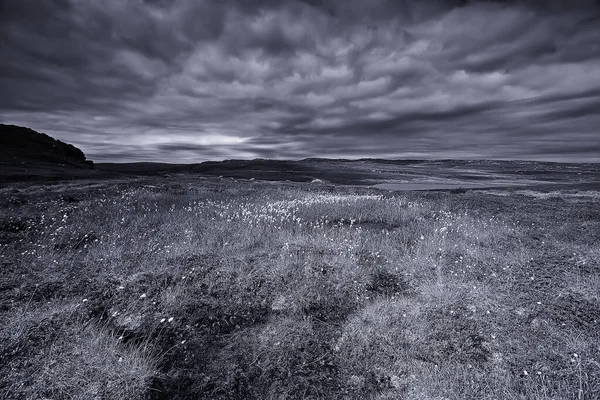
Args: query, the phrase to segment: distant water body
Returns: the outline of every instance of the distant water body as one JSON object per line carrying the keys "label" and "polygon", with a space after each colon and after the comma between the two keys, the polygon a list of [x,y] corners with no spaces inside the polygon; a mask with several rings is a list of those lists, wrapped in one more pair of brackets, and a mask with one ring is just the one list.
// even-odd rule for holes
{"label": "distant water body", "polygon": [[373,185],[373,187],[384,190],[405,191],[434,190],[470,189],[482,189],[502,186],[506,186],[506,184],[490,183],[483,184],[469,183],[463,183],[450,184],[444,183],[384,183]]}

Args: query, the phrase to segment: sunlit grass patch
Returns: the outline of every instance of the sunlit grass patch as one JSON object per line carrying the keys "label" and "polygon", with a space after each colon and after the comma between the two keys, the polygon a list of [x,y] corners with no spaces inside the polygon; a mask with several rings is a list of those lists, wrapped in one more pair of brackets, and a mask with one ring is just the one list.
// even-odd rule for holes
{"label": "sunlit grass patch", "polygon": [[109,332],[106,327],[89,324],[70,333],[70,337],[61,337],[56,340],[50,350],[43,355],[43,364],[33,377],[32,388],[33,396],[70,399],[109,398],[118,398],[139,399],[144,398],[156,369],[156,355],[143,345],[132,346],[122,344],[118,337]]}
{"label": "sunlit grass patch", "polygon": [[85,313],[81,311],[87,300],[79,299],[78,303],[52,302],[43,305],[31,303],[21,310],[3,316],[3,325],[0,330],[1,352],[4,363],[4,373],[0,383],[4,395],[16,398],[32,398],[83,399],[97,397],[109,397],[142,398],[148,388],[149,380],[154,373],[156,361],[149,348],[130,346],[125,345],[104,326],[81,321]]}
{"label": "sunlit grass patch", "polygon": [[47,339],[52,339],[57,330],[63,325],[68,323],[77,313],[80,302],[50,302],[46,304],[32,303],[30,297],[27,302],[20,307],[2,313],[2,319],[3,323],[0,326],[0,347],[7,361],[12,357],[17,357],[24,352],[26,353],[30,347],[40,343],[44,343]]}

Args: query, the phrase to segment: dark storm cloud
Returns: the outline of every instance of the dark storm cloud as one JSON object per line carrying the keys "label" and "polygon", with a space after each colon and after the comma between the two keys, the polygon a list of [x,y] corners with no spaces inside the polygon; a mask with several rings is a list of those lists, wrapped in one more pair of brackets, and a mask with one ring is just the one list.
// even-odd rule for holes
{"label": "dark storm cloud", "polygon": [[523,1],[261,0],[108,0],[100,2],[91,0],[0,1],[0,119],[4,122],[26,125],[80,146],[93,160],[201,161],[207,159],[267,157],[274,158],[332,157],[511,158],[598,160],[600,89],[600,7],[596,1]]}

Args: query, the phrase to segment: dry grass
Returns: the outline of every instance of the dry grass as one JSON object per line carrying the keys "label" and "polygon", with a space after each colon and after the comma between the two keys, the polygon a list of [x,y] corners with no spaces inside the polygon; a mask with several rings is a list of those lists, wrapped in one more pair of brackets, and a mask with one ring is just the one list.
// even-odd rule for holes
{"label": "dry grass", "polygon": [[385,194],[369,189],[317,187],[249,182],[230,183],[181,179],[176,182],[149,181],[23,188],[19,193],[4,188],[0,195],[7,200],[0,212],[0,261],[6,269],[1,281],[2,321],[0,332],[0,393],[16,398],[196,398],[551,399],[593,399],[600,390],[600,350],[597,331],[600,318],[598,244],[600,217],[589,210],[598,209],[596,196],[538,196],[528,193],[423,193]]}
{"label": "dry grass", "polygon": [[150,381],[156,372],[156,357],[146,345],[125,345],[107,326],[89,322],[83,322],[77,315],[81,303],[50,302],[38,308],[15,310],[8,314],[0,334],[3,344],[2,348],[4,355],[8,361],[3,367],[8,374],[2,381],[4,398],[100,399],[105,398],[144,398]]}

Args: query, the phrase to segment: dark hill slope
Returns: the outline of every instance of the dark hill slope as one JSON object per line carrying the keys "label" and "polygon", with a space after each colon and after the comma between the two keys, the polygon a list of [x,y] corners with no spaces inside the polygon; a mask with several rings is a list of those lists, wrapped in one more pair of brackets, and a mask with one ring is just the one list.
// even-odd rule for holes
{"label": "dark hill slope", "polygon": [[74,146],[55,139],[43,133],[37,132],[29,128],[12,125],[0,124],[0,159],[5,162],[9,162],[11,159],[15,161],[37,161],[55,163],[88,168],[92,165],[91,161],[87,161],[84,154],[81,150]]}
{"label": "dark hill slope", "polygon": [[0,124],[0,182],[36,180],[49,180],[77,178],[94,176],[93,162],[86,159],[85,155],[81,150],[74,146],[55,139],[45,134],[37,132],[29,128],[19,126]]}

